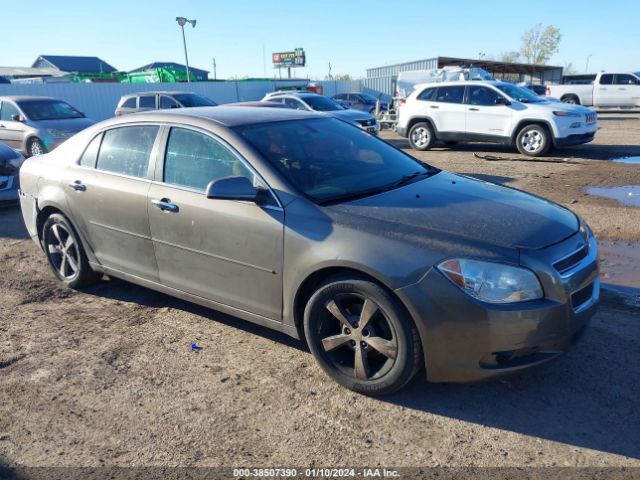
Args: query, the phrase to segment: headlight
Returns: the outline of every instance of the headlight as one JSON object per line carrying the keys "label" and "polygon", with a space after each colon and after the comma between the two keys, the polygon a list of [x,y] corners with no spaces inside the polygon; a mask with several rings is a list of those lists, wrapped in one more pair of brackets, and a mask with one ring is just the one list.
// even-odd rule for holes
{"label": "headlight", "polygon": [[528,301],[544,298],[542,288],[535,274],[527,269],[501,264],[466,259],[451,259],[440,264],[437,268],[451,281],[466,293],[473,297],[485,302],[502,304]]}
{"label": "headlight", "polygon": [[553,113],[555,116],[562,117],[581,117],[581,114],[572,112],[562,111],[553,111]]}

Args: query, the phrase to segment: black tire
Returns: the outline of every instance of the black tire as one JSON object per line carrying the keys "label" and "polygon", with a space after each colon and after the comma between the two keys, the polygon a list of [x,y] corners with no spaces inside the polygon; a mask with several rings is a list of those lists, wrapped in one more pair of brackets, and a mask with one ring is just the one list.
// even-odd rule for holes
{"label": "black tire", "polygon": [[46,150],[42,142],[39,138],[33,138],[29,140],[27,147],[28,156],[30,157],[40,155],[46,153]]}
{"label": "black tire", "polygon": [[409,131],[408,138],[411,147],[416,150],[423,151],[430,149],[435,141],[435,137],[433,129],[428,122],[420,122],[413,125]]}
{"label": "black tire", "polygon": [[75,289],[87,286],[99,280],[101,275],[91,269],[85,251],[75,230],[67,218],[63,214],[53,213],[45,221],[42,228],[42,240],[49,263],[56,277],[71,288]]}
{"label": "black tire", "polygon": [[316,360],[327,374],[341,385],[356,392],[372,396],[385,395],[398,390],[408,383],[423,364],[422,352],[419,335],[413,322],[405,310],[392,295],[379,285],[365,278],[333,278],[319,286],[306,305],[304,316],[304,330],[309,347]]}
{"label": "black tire", "polygon": [[521,154],[533,157],[538,157],[543,155],[549,150],[552,145],[552,140],[549,130],[544,125],[536,124],[532,124],[524,127],[519,131],[516,140],[516,147]]}
{"label": "black tire", "polygon": [[564,103],[571,104],[580,105],[580,101],[578,97],[574,95],[568,95],[564,97],[562,97],[561,101]]}

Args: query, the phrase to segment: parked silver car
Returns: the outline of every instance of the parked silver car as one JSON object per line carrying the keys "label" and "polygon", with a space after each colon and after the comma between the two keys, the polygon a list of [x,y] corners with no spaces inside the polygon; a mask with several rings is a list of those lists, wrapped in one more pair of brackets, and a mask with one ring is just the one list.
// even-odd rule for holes
{"label": "parked silver car", "polygon": [[493,378],[547,362],[567,351],[594,315],[599,296],[596,241],[588,226],[570,210],[524,192],[431,168],[381,140],[345,122],[317,114],[280,108],[214,107],[138,114],[105,121],[74,137],[52,153],[26,160],[21,170],[21,206],[28,233],[43,250],[55,275],[72,288],[85,286],[105,273],[305,339],[318,363],[338,383],[371,396],[401,389],[424,364],[429,381],[469,381]]}
{"label": "parked silver car", "polygon": [[324,96],[309,92],[289,91],[283,91],[281,92],[273,92],[266,95],[262,100],[263,101],[282,103],[294,109],[309,111],[336,118],[353,124],[374,135],[379,132],[379,126],[374,116],[367,112],[356,110],[347,109],[335,101]]}
{"label": "parked silver car", "polygon": [[32,156],[42,154],[52,150],[60,144],[78,132],[96,123],[64,101],[48,97],[26,96],[0,96],[0,142],[18,150],[26,156]]}
{"label": "parked silver car", "polygon": [[218,105],[210,99],[192,92],[172,91],[150,91],[127,94],[122,96],[118,103],[114,113],[116,117],[124,114],[161,109],[186,108],[210,106]]}

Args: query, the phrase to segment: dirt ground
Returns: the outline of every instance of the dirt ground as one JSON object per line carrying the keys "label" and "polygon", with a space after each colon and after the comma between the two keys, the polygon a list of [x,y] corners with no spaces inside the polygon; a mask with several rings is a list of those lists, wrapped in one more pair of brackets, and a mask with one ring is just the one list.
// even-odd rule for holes
{"label": "dirt ground", "polygon": [[[0,316],[0,466],[185,466],[406,466],[640,466],[640,305],[637,288],[640,281],[640,210],[584,194],[584,186],[640,185],[640,165],[613,164],[607,158],[640,155],[640,114],[610,114],[601,116],[601,128],[595,143],[553,153],[574,163],[491,161],[474,158],[474,152],[517,159],[524,158],[506,147],[479,145],[439,148],[416,156],[439,167],[527,190],[565,204],[586,218],[605,246],[603,280],[628,289],[625,297],[607,289],[588,335],[568,355],[546,366],[503,381],[470,385],[427,384],[420,374],[399,394],[378,400],[343,390],[323,374],[304,345],[272,331],[117,280],[109,280],[79,293],[61,287],[49,271],[44,255],[26,235],[18,207],[0,209],[0,258],[2,262]],[[404,148],[407,141],[387,132],[383,137]],[[203,348],[197,353],[190,350],[194,340]]]}

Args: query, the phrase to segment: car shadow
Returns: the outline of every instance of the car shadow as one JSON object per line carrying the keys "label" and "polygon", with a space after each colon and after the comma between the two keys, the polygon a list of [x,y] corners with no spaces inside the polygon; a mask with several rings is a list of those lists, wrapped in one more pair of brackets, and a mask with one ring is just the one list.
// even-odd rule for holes
{"label": "car shadow", "polygon": [[4,238],[20,240],[30,238],[26,229],[19,204],[15,203],[0,205],[0,238]]}
{"label": "car shadow", "polygon": [[[640,459],[640,416],[638,406],[640,368],[637,340],[623,336],[603,325],[609,319],[596,316],[592,327],[571,352],[556,361],[503,380],[473,384],[428,384],[424,374],[418,374],[406,388],[384,400],[404,407],[490,427],[576,446]],[[609,305],[614,309],[620,305],[614,294],[603,293],[603,306]]]}
{"label": "car shadow", "polygon": [[96,284],[83,289],[83,293],[91,295],[123,302],[128,302],[152,308],[171,308],[202,317],[265,338],[302,351],[309,351],[304,342],[293,338],[286,334],[219,311],[176,298],[166,294],[112,277],[106,277]]}

